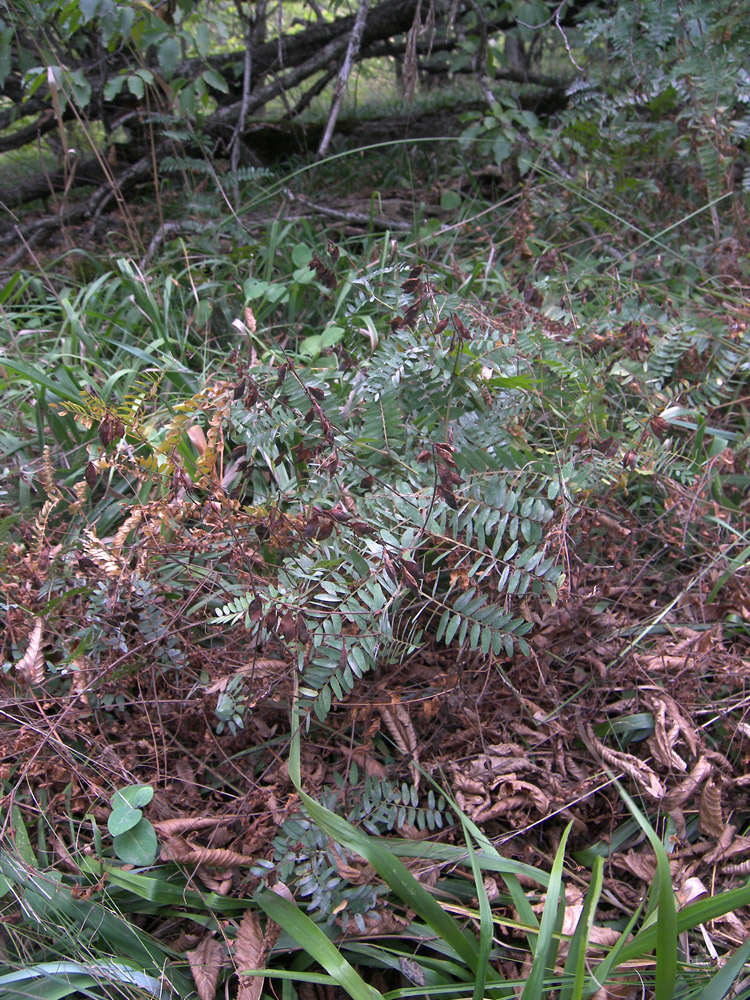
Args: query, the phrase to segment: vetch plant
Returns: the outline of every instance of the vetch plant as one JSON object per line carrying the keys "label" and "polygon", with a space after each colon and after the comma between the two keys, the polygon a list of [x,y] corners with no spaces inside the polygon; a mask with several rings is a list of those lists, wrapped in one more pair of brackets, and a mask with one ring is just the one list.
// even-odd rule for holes
{"label": "vetch plant", "polygon": [[143,815],[142,809],[152,801],[155,789],[148,785],[132,785],[116,791],[111,799],[112,811],[107,822],[108,829],[113,838],[114,852],[121,861],[138,866],[149,866],[155,861],[159,849],[155,830],[152,825]]}

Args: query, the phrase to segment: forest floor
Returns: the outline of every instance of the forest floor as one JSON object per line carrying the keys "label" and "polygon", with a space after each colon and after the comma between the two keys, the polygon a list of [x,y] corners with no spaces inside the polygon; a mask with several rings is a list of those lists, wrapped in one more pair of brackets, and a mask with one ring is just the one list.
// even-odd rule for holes
{"label": "forest floor", "polygon": [[[668,481],[663,513],[651,521],[635,514],[627,490],[615,488],[570,511],[561,507],[547,529],[546,544],[559,558],[566,575],[556,603],[533,596],[521,600],[521,613],[531,624],[530,655],[490,656],[432,642],[398,664],[383,663],[302,737],[302,777],[306,791],[349,816],[374,782],[393,790],[437,782],[506,856],[549,871],[564,827],[573,821],[569,852],[583,865],[597,852],[606,858],[601,922],[632,914],[656,875],[653,850],[628,814],[614,780],[620,780],[659,823],[682,902],[741,885],[750,871],[750,720],[750,587],[746,560],[727,565],[712,558],[726,545],[722,508],[712,492],[710,472],[739,470],[747,455],[726,449],[711,458],[705,475],[686,485]],[[246,898],[258,878],[250,870],[261,858],[273,861],[281,830],[301,810],[287,762],[296,668],[282,643],[251,650],[243,627],[208,630],[185,610],[198,595],[180,592],[168,611],[190,655],[178,672],[149,665],[149,642],[114,653],[94,677],[83,660],[73,678],[19,688],[17,670],[6,672],[0,709],[1,770],[7,793],[29,829],[44,827],[49,862],[76,872],[73,852],[91,850],[89,818],[106,827],[111,787],[149,783],[157,792],[146,812],[165,846],[163,857],[182,862],[193,881],[230,897]],[[40,547],[38,523],[5,505],[17,538],[6,558],[1,587],[7,611],[4,657],[28,635],[30,596],[44,583],[57,555],[54,533]],[[328,213],[336,238],[353,236],[375,215],[394,228],[413,219],[414,192],[396,189],[334,200],[304,196],[304,212]],[[463,844],[463,834],[447,806],[427,823],[417,822],[407,794],[390,831],[400,837]],[[236,676],[245,678],[244,729],[216,734],[216,700]],[[500,295],[489,305],[493,322],[515,332],[539,316],[534,302]],[[729,913],[709,929],[718,948],[739,946],[747,936],[746,916]],[[81,552],[78,569],[87,586],[113,586],[112,570]],[[138,612],[138,594],[123,585],[111,612],[123,625]],[[176,920],[162,932],[177,951],[193,946],[199,935]],[[346,938],[382,933],[383,923],[356,928],[344,909],[336,920]],[[55,616],[74,625],[79,591],[58,595]],[[425,215],[441,219],[443,185],[420,195]],[[616,446],[611,442],[580,439],[578,461]],[[738,497],[736,531],[750,533],[748,500]],[[54,634],[43,637],[49,660],[60,655]],[[338,873],[354,881],[361,876],[342,865]],[[218,522],[208,529],[219,537],[225,528]],[[574,876],[569,903],[576,914]]]}

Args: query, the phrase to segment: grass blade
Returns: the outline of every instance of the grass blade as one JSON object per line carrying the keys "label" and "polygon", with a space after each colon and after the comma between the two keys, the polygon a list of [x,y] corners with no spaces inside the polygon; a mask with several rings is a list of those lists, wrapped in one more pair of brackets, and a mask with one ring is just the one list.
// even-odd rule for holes
{"label": "grass blade", "polygon": [[483,1000],[486,978],[486,971],[489,965],[489,957],[492,944],[493,932],[492,911],[480,868],[467,827],[464,823],[463,829],[471,864],[479,906],[480,922],[478,962],[474,985],[473,1000]]}
{"label": "grass blade", "polygon": [[479,955],[476,943],[438,903],[410,873],[403,863],[390,852],[386,846],[358,830],[345,820],[316,802],[301,788],[300,749],[300,730],[298,724],[298,709],[295,704],[293,716],[295,734],[291,743],[289,763],[289,773],[302,801],[314,822],[337,842],[365,858],[398,896],[428,924],[466,965],[476,974],[478,970]]}
{"label": "grass blade", "polygon": [[382,1000],[381,994],[373,987],[366,984],[337,948],[316,924],[292,902],[268,889],[263,889],[255,893],[254,898],[272,920],[276,922],[304,948],[354,1000]]}
{"label": "grass blade", "polygon": [[[603,858],[597,857],[594,861],[589,889],[586,895],[583,907],[570,946],[564,970],[566,979],[560,993],[560,1000],[582,1000],[586,968],[586,954],[590,934],[603,883]],[[572,981],[568,982],[569,975],[573,977]]]}
{"label": "grass blade", "polygon": [[675,899],[668,856],[662,843],[651,825],[619,782],[614,781],[619,793],[634,818],[648,838],[656,856],[657,864],[657,885],[655,889],[655,896],[657,904],[656,925],[656,963],[655,1000],[673,1000],[677,970],[677,944],[678,938]]}
{"label": "grass blade", "polygon": [[734,954],[726,962],[723,967],[718,970],[708,983],[692,1000],[721,1000],[728,993],[745,964],[750,958],[750,937],[746,942],[736,950]]}
{"label": "grass blade", "polygon": [[544,992],[544,983],[547,970],[553,968],[557,952],[557,943],[554,936],[558,923],[558,918],[564,911],[564,899],[561,899],[563,869],[566,844],[573,824],[571,820],[564,831],[554,860],[544,909],[541,921],[531,970],[522,994],[522,1000],[538,1000]]}

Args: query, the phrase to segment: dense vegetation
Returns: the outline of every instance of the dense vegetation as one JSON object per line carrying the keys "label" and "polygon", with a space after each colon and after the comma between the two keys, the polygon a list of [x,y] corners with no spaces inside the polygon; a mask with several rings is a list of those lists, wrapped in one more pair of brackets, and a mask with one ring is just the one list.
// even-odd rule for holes
{"label": "dense vegetation", "polygon": [[1,229],[0,587],[3,613],[0,991],[7,997],[330,997],[540,998],[746,996],[750,729],[745,722],[750,633],[748,195],[750,25],[742,5],[646,0],[638,5],[534,2],[330,6],[5,0],[0,6],[0,197],[10,211]]}

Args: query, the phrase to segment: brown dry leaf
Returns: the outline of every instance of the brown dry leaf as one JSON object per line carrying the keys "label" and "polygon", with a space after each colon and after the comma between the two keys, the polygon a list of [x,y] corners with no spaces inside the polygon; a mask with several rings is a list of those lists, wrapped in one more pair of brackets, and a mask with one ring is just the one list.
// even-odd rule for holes
{"label": "brown dry leaf", "polygon": [[648,740],[648,744],[656,760],[669,770],[675,770],[685,773],[687,769],[687,763],[677,754],[674,747],[681,733],[682,728],[679,721],[671,717],[667,727],[667,703],[661,699],[654,698],[652,702],[655,722],[655,732]]}
{"label": "brown dry leaf", "polygon": [[372,755],[360,749],[355,749],[352,754],[352,759],[368,775],[380,781],[385,781],[387,777],[387,772],[384,766],[377,761]]}
{"label": "brown dry leaf", "polygon": [[201,457],[207,449],[207,441],[205,433],[203,429],[200,425],[192,425],[187,430],[187,435],[198,453]]}
{"label": "brown dry leaf", "polygon": [[274,892],[281,897],[293,903],[295,902],[294,897],[291,891],[285,883],[279,881],[274,884],[275,885],[268,887]]}
{"label": "brown dry leaf", "polygon": [[[562,937],[558,953],[558,960],[564,959],[569,951],[570,941],[575,932],[584,908],[584,898],[583,893],[577,886],[570,886],[565,889],[565,909],[561,933]],[[616,929],[593,925],[590,930],[588,938],[589,943],[600,944],[611,948],[619,939],[620,935]]]}
{"label": "brown dry leaf", "polygon": [[259,969],[263,966],[266,954],[264,936],[257,914],[252,910],[248,909],[243,917],[236,935],[233,959],[236,971],[240,979],[237,995],[237,1000],[259,1000],[263,990],[264,980],[262,976],[243,978],[241,974],[243,970]]}
{"label": "brown dry leaf", "polygon": [[229,821],[222,817],[179,817],[152,823],[156,831],[164,837],[171,839],[182,833],[214,828]]}
{"label": "brown dry leaf", "polygon": [[207,934],[195,948],[186,952],[187,957],[200,1000],[214,1000],[219,974],[226,955],[224,948],[213,936]]}
{"label": "brown dry leaf", "polygon": [[651,855],[644,855],[630,849],[629,851],[616,855],[613,859],[619,868],[623,868],[633,874],[638,878],[649,884],[654,878],[656,869],[656,859]]}
{"label": "brown dry leaf", "polygon": [[112,550],[118,556],[122,556],[122,550],[128,535],[140,524],[143,517],[143,511],[138,507],[128,516],[112,538]]}
{"label": "brown dry leaf", "polygon": [[419,760],[416,734],[409,715],[408,709],[400,702],[396,702],[390,705],[382,705],[378,706],[380,714],[395,744],[410,760],[409,766],[415,789],[419,787],[420,774],[418,766]]}
{"label": "brown dry leaf", "polygon": [[252,864],[253,858],[237,852],[222,848],[210,848],[193,845],[179,837],[171,837],[162,845],[161,854],[165,860],[170,860],[185,864],[191,864],[214,868],[228,868],[240,865]]}
{"label": "brown dry leaf", "polygon": [[[387,935],[396,935],[401,934],[409,922],[391,910],[387,904],[377,909],[368,911],[362,918],[362,922],[357,921],[353,915],[347,914],[344,901],[340,906],[341,911],[337,918],[337,922],[344,932],[376,936]],[[364,930],[361,924],[364,923]]]}
{"label": "brown dry leaf", "polygon": [[718,841],[717,845],[704,855],[704,859],[706,863],[711,864],[721,861],[740,853],[746,853],[750,852],[750,837],[733,837],[737,829],[733,824],[728,824]]}
{"label": "brown dry leaf", "polygon": [[708,895],[709,891],[700,879],[696,877],[689,877],[684,883],[676,892],[677,899],[680,907],[683,907],[689,903]]}
{"label": "brown dry leaf", "polygon": [[222,879],[217,879],[208,874],[205,869],[197,868],[196,873],[208,890],[218,895],[223,897],[228,895],[232,888],[233,882],[233,878],[231,874]]}
{"label": "brown dry leaf", "polygon": [[530,782],[518,780],[509,780],[502,783],[501,790],[498,794],[510,801],[516,801],[520,798],[522,802],[522,808],[532,804],[541,815],[545,815],[549,810],[549,798],[539,787]]}
{"label": "brown dry leaf", "polygon": [[91,681],[92,667],[90,660],[85,656],[79,656],[70,661],[69,667],[71,679],[70,695],[76,697],[80,697],[83,702],[88,705],[89,701],[88,689]]}
{"label": "brown dry leaf", "polygon": [[113,557],[102,545],[93,528],[84,529],[82,541],[85,554],[111,579],[127,578],[128,575],[124,563]]}
{"label": "brown dry leaf", "polygon": [[706,782],[701,795],[699,814],[699,829],[709,836],[720,839],[726,828],[722,817],[721,798],[721,786],[713,777]]}
{"label": "brown dry leaf", "polygon": [[587,737],[605,763],[629,776],[645,794],[658,801],[664,799],[666,793],[664,787],[652,769],[640,759],[630,754],[608,748],[594,735],[592,727],[587,727]]}
{"label": "brown dry leaf", "polygon": [[349,882],[354,885],[362,885],[371,883],[375,874],[373,867],[368,863],[363,862],[361,866],[352,865],[341,859],[338,853],[334,852],[335,861],[338,874]]}
{"label": "brown dry leaf", "polygon": [[31,685],[40,685],[44,679],[44,657],[42,649],[43,639],[43,619],[37,616],[23,657],[14,665],[26,684]]}
{"label": "brown dry leaf", "polygon": [[668,793],[665,799],[665,805],[668,811],[681,807],[686,803],[706,777],[713,772],[713,768],[705,756],[701,756],[696,762],[691,771],[679,785]]}

